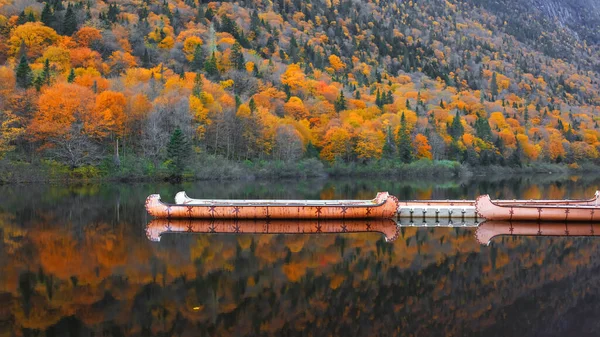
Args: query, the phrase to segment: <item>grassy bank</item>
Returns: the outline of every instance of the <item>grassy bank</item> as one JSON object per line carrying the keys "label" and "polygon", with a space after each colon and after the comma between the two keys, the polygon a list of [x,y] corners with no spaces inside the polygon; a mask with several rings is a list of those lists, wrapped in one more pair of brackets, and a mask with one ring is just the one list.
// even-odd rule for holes
{"label": "grassy bank", "polygon": [[[441,161],[421,160],[406,164],[395,161],[385,160],[363,164],[357,163],[336,163],[328,165],[314,158],[301,160],[294,162],[272,161],[233,161],[215,156],[208,156],[199,161],[188,163],[181,179],[187,181],[210,180],[284,179],[289,178],[299,179],[319,177],[378,177],[385,176],[401,178],[446,178],[474,176],[505,176],[519,174],[573,174],[598,171],[598,166],[590,163],[581,165],[551,164],[538,163],[521,167],[492,166],[480,167],[470,167],[454,161]],[[142,158],[134,157],[126,157],[121,159],[121,165],[117,166],[109,159],[95,166],[85,166],[74,169],[54,161],[44,160],[32,163],[5,159],[0,161],[0,183],[84,181],[161,181],[173,179],[166,164],[156,165]]]}

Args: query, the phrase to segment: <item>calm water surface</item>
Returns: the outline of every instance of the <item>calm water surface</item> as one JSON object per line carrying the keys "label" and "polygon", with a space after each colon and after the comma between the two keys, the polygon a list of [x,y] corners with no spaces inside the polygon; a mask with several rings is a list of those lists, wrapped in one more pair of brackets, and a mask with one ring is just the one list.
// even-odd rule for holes
{"label": "calm water surface", "polygon": [[570,177],[547,175],[509,179],[474,179],[459,181],[389,181],[373,179],[254,182],[202,182],[180,185],[158,184],[32,185],[0,186],[0,336],[443,336],[596,336],[600,326],[600,239],[589,237],[499,237],[488,246],[477,243],[474,228],[399,228],[397,238],[389,243],[381,233],[259,234],[211,234],[165,234],[158,243],[148,240],[145,227],[150,221],[142,205],[147,194],[159,192],[170,202],[177,191],[185,189],[192,198],[280,198],[297,199],[372,198],[376,191],[388,191],[402,199],[471,198],[486,192],[497,198],[589,198],[600,185],[600,177]]}

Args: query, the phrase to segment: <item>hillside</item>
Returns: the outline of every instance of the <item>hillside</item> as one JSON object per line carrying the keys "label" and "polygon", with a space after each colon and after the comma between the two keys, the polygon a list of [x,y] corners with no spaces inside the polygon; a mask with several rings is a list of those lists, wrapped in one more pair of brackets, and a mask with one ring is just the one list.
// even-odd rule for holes
{"label": "hillside", "polygon": [[222,156],[231,160],[288,160],[317,157],[325,162],[374,162],[382,159],[407,163],[419,159],[451,159],[475,165],[519,165],[536,162],[565,162],[572,164],[598,160],[599,150],[598,6],[589,0],[540,2],[520,0],[410,1],[244,1],[240,2],[156,1],[76,2],[16,0],[4,0],[0,8],[0,121],[0,152],[9,160],[32,161],[45,158],[77,168],[108,159],[112,168],[127,164],[149,173],[163,169],[177,175],[185,171],[191,157],[197,163],[210,156]]}

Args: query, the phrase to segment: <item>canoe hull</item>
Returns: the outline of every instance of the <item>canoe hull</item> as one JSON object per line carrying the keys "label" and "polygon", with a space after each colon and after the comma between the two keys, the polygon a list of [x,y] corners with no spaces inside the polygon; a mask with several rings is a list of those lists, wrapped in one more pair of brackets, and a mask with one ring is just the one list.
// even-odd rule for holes
{"label": "canoe hull", "polygon": [[386,193],[378,193],[374,203],[362,205],[353,204],[345,205],[328,205],[324,204],[318,205],[288,205],[282,204],[276,205],[270,204],[262,205],[224,204],[202,205],[168,204],[161,202],[159,194],[154,194],[149,196],[146,201],[146,208],[149,214],[157,218],[182,219],[364,219],[391,218],[395,216],[398,206],[398,199]]}
{"label": "canoe hull", "polygon": [[394,221],[390,219],[365,219],[329,220],[255,220],[242,219],[238,220],[220,219],[154,219],[146,226],[146,235],[150,241],[160,241],[161,234],[170,233],[220,233],[243,234],[310,234],[378,232],[384,234],[386,241],[393,241],[398,237],[399,229]]}
{"label": "canoe hull", "polygon": [[522,220],[529,221],[590,221],[588,222],[600,221],[600,206],[590,205],[589,203],[579,204],[521,204],[503,205],[493,202],[488,195],[483,195],[477,198],[475,207],[478,216],[487,220],[502,221]]}

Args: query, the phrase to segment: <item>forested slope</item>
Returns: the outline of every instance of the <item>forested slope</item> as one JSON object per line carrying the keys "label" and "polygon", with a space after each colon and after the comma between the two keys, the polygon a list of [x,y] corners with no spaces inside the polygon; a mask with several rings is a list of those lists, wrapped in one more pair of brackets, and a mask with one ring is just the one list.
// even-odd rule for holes
{"label": "forested slope", "polygon": [[115,167],[132,162],[151,171],[163,167],[178,175],[185,170],[189,157],[198,162],[215,155],[232,160],[293,160],[316,157],[325,162],[371,162],[383,159],[406,162],[424,158],[456,160],[474,165],[520,165],[533,162],[565,162],[572,164],[595,160],[599,157],[598,24],[597,10],[578,1],[589,11],[576,17],[580,25],[567,24],[566,7],[547,7],[534,2],[511,0],[492,2],[484,0],[454,1],[257,1],[223,2],[131,0],[74,2],[17,0],[4,0],[0,5],[0,135],[0,153],[8,159],[32,162],[44,157],[76,168],[107,159]]}

